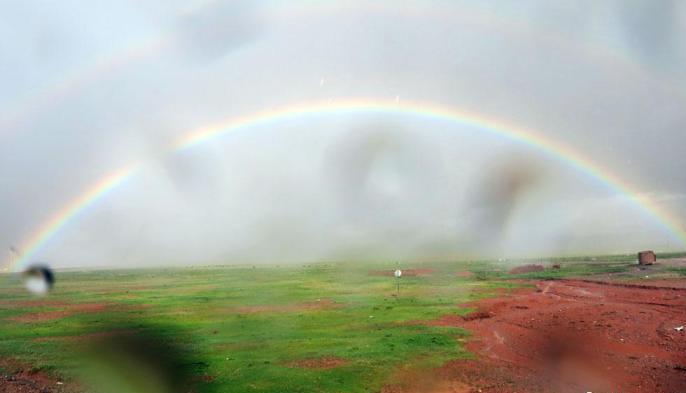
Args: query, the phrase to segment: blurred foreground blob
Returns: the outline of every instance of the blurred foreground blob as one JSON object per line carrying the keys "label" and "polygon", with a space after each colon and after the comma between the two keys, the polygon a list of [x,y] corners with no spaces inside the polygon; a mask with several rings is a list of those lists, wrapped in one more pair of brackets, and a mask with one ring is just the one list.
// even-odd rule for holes
{"label": "blurred foreground blob", "polygon": [[81,368],[82,380],[90,387],[89,391],[101,393],[179,393],[192,391],[195,380],[191,376],[202,371],[206,364],[194,361],[191,355],[178,344],[178,340],[163,331],[139,326],[133,329],[119,327],[92,340],[88,340],[88,344],[81,349],[83,364]]}
{"label": "blurred foreground blob", "polygon": [[55,279],[54,274],[48,266],[44,264],[38,264],[28,267],[22,274],[22,279],[27,290],[33,294],[38,295],[46,295],[51,290],[54,285]]}
{"label": "blurred foreground blob", "polygon": [[427,204],[436,194],[427,191],[441,186],[439,178],[433,175],[441,166],[441,161],[436,158],[436,147],[422,134],[411,132],[396,124],[390,123],[369,123],[353,129],[343,134],[341,138],[332,145],[327,153],[327,180],[331,185],[332,194],[341,204],[348,218],[369,222],[378,211],[387,213],[396,209],[405,217],[415,211],[423,215],[426,211],[414,207]]}
{"label": "blurred foreground blob", "polygon": [[478,234],[480,241],[491,246],[501,240],[505,236],[510,219],[526,195],[543,188],[546,175],[542,164],[524,157],[512,157],[496,163],[490,168],[486,170],[486,174],[479,179],[468,203],[472,210],[473,232]]}

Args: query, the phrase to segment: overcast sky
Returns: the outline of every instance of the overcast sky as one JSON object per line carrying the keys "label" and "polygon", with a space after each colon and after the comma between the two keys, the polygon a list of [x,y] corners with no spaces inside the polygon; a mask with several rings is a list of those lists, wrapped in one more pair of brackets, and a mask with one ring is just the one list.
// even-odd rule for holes
{"label": "overcast sky", "polygon": [[680,1],[379,1],[264,1],[196,2],[166,1],[69,2],[5,1],[0,4],[0,236],[3,246],[26,247],[27,240],[53,215],[103,177],[129,163],[145,159],[146,165],[134,176],[78,214],[34,255],[55,267],[364,260],[415,260],[624,252],[646,248],[673,250],[686,248],[656,218],[618,191],[552,154],[475,128],[411,114],[350,112],[327,116],[303,116],[242,129],[180,153],[168,153],[168,144],[191,130],[251,113],[313,101],[334,103],[354,99],[428,103],[529,130],[581,156],[648,198],[682,230],[686,230],[686,5]]}

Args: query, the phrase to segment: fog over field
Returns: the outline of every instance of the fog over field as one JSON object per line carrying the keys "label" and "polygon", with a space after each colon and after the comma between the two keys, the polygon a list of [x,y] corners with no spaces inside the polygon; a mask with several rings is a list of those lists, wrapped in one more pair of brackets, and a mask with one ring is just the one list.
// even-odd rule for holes
{"label": "fog over field", "polygon": [[[31,240],[68,206],[75,206],[31,257],[56,267],[373,260],[411,260],[623,252],[647,248],[665,251],[685,249],[686,209],[686,3],[674,0],[597,1],[387,1],[376,2],[220,1],[5,2],[0,13],[0,246],[23,253],[36,244]],[[178,152],[171,146],[196,130],[272,110],[356,103],[398,104],[398,110],[343,109],[311,111],[241,127]],[[98,183],[125,166],[142,161],[136,173],[87,203],[74,203]],[[426,114],[431,107],[501,125],[498,132]],[[503,135],[518,128],[562,149],[545,149]],[[616,178],[642,201],[637,204],[627,192],[606,182]],[[592,172],[580,169],[578,160],[594,165]]]}

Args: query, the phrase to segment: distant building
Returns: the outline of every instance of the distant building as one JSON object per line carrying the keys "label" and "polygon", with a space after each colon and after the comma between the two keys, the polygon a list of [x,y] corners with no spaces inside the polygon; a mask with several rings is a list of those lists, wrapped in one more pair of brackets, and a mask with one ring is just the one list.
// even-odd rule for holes
{"label": "distant building", "polygon": [[651,265],[656,262],[656,257],[655,253],[651,250],[646,250],[648,251],[642,251],[638,253],[638,263],[641,265]]}

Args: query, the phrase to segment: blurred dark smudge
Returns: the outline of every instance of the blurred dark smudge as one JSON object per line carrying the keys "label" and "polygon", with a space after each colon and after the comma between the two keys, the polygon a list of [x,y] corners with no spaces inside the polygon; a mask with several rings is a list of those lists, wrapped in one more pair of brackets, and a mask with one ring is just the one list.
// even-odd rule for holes
{"label": "blurred dark smudge", "polygon": [[474,191],[468,199],[468,206],[471,211],[470,218],[474,234],[479,238],[481,243],[486,242],[497,242],[502,239],[507,228],[510,219],[522,197],[528,192],[539,186],[543,178],[542,166],[527,158],[515,157],[500,161],[484,171],[485,175],[481,175],[475,186]]}
{"label": "blurred dark smudge", "polygon": [[369,217],[382,212],[389,212],[397,208],[403,209],[403,214],[407,214],[421,205],[426,205],[433,194],[426,192],[437,185],[434,175],[439,164],[435,157],[435,150],[426,139],[419,135],[392,124],[369,124],[354,129],[347,133],[330,149],[327,176],[332,192],[341,204],[348,215],[355,215]]}
{"label": "blurred dark smudge", "polygon": [[193,387],[201,379],[193,377],[201,374],[208,365],[194,360],[193,354],[178,336],[178,334],[169,334],[176,331],[156,325],[147,326],[140,324],[133,326],[115,324],[110,327],[103,328],[102,333],[87,335],[85,340],[76,348],[82,362],[80,369],[81,378],[91,391],[104,393],[178,393],[193,391]]}
{"label": "blurred dark smudge", "polygon": [[251,41],[257,37],[261,28],[253,5],[246,1],[235,1],[229,2],[213,1],[183,15],[175,22],[173,35],[176,48],[180,54],[189,59],[211,62],[218,59],[232,51]]}
{"label": "blurred dark smudge", "polygon": [[678,44],[675,40],[678,36],[679,14],[677,5],[678,3],[672,0],[655,1],[645,0],[634,0],[621,4],[618,14],[627,45],[636,53],[640,61],[646,64],[663,68],[667,67],[674,63]]}

